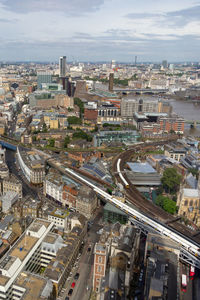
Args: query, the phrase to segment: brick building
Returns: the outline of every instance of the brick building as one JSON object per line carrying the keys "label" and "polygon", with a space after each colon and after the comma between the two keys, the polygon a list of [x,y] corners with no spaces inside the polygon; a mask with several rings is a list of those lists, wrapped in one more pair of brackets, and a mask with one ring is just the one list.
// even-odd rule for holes
{"label": "brick building", "polygon": [[103,244],[98,243],[98,244],[95,245],[94,252],[94,264],[93,283],[93,289],[95,292],[99,292],[101,279],[102,278],[105,276],[106,268],[108,257],[108,251],[107,247]]}

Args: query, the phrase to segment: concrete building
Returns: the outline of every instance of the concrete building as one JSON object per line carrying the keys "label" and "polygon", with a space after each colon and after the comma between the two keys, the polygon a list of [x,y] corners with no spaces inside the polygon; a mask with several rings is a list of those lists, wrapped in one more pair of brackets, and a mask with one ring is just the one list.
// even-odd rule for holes
{"label": "concrete building", "polygon": [[61,204],[62,204],[62,199],[63,187],[62,178],[60,174],[54,171],[50,171],[52,172],[49,172],[44,180],[43,187],[43,192],[45,196]]}
{"label": "concrete building", "polygon": [[98,124],[111,123],[116,123],[116,121],[119,125],[121,122],[120,111],[119,107],[113,104],[107,103],[104,104],[98,107],[98,115],[97,122]]}
{"label": "concrete building", "polygon": [[38,89],[42,89],[42,84],[45,83],[52,83],[52,73],[48,71],[41,71],[37,72],[37,87]]}
{"label": "concrete building", "polygon": [[121,102],[121,116],[125,118],[129,117],[129,118],[133,117],[134,113],[157,113],[158,111],[158,103],[159,103],[158,99],[150,98],[138,98],[132,99],[128,98],[124,98]]}
{"label": "concrete building", "polygon": [[17,158],[21,169],[28,182],[35,185],[39,185],[43,184],[43,182],[45,175],[45,167],[44,160],[41,156],[40,157],[36,151],[25,149],[18,146],[17,149]]}
{"label": "concrete building", "polygon": [[55,299],[55,295],[52,282],[47,278],[45,278],[37,274],[33,274],[29,272],[24,271],[20,273],[13,285],[12,295],[11,299],[16,300],[18,299],[29,300],[35,299],[40,300],[53,300]]}
{"label": "concrete building", "polygon": [[67,221],[69,213],[67,210],[61,209],[56,209],[48,215],[48,220],[54,223],[56,228],[60,229],[61,231],[65,231],[67,228]]}
{"label": "concrete building", "polygon": [[139,140],[140,135],[137,131],[133,130],[118,130],[116,131],[101,131],[94,136],[94,147],[106,146],[107,145],[114,143],[129,144],[133,144]]}
{"label": "concrete building", "polygon": [[18,200],[18,196],[17,192],[10,191],[8,192],[7,192],[2,196],[0,202],[1,200],[2,206],[2,211],[3,213],[7,213],[15,202]]}
{"label": "concrete building", "polygon": [[183,158],[184,158],[187,153],[187,151],[185,147],[182,144],[172,143],[171,144],[165,145],[164,150],[165,148],[164,155],[177,161],[179,161]]}
{"label": "concrete building", "polygon": [[[26,271],[31,271],[37,272],[37,270],[40,270],[40,252],[41,244],[45,237],[53,227],[53,223],[39,219],[36,219],[27,229],[1,260],[0,263],[0,269],[1,273],[0,278],[0,295],[1,299],[13,300],[17,299],[21,299],[23,292],[26,291],[26,285],[22,288],[18,288],[19,284],[19,280],[21,272]],[[38,291],[41,291],[41,285],[38,286]],[[41,299],[39,296],[37,299]],[[49,299],[47,297],[43,299]],[[30,298],[24,298],[28,300]],[[14,283],[18,282],[18,284]]]}
{"label": "concrete building", "polygon": [[95,210],[97,207],[97,197],[94,191],[88,187],[84,186],[82,186],[79,191],[76,203],[76,208],[79,213],[83,214],[86,218],[90,219],[93,215]]}
{"label": "concrete building", "polygon": [[62,78],[66,76],[66,56],[63,56],[59,58],[59,77]]}
{"label": "concrete building", "polygon": [[22,183],[17,178],[17,176],[16,178],[13,174],[8,177],[4,179],[3,178],[2,189],[3,194],[4,194],[10,191],[16,192],[18,194],[18,198],[21,199],[22,197]]}

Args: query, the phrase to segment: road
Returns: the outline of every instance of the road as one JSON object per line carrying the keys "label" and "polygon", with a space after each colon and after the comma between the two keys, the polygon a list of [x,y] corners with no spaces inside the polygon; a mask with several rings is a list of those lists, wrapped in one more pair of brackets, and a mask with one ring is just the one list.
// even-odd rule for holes
{"label": "road", "polygon": [[17,168],[16,156],[16,152],[7,149],[5,157],[10,173],[14,174],[20,181],[21,179],[22,185],[23,195],[26,196],[26,195],[30,195],[34,198],[37,198],[38,190],[36,187],[32,187],[27,181],[23,175],[21,170]]}
{"label": "road", "polygon": [[[103,227],[100,225],[102,216],[102,208],[103,207],[99,208],[95,217],[93,221],[94,223],[89,230],[87,235],[85,239],[85,244],[80,259],[76,261],[70,278],[66,282],[63,291],[59,297],[60,300],[64,300],[68,293],[71,288],[71,284],[75,281],[75,287],[74,287],[72,296],[70,296],[70,300],[78,300],[76,299],[89,300],[92,289],[92,282],[93,268],[94,256],[93,252],[94,248],[96,242],[98,242],[100,236],[97,232]],[[81,275],[78,280],[74,280],[74,276],[77,272]],[[88,247],[92,249],[88,252]]]}

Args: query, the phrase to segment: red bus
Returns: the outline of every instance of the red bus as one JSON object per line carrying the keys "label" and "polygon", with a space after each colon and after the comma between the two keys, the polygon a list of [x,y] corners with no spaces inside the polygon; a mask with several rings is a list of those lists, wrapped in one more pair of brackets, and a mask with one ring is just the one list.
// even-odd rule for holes
{"label": "red bus", "polygon": [[182,274],[181,286],[181,290],[184,292],[186,292],[187,286],[187,276],[184,274]]}
{"label": "red bus", "polygon": [[194,266],[190,266],[190,270],[189,275],[191,280],[195,279],[194,278],[195,272],[195,267]]}

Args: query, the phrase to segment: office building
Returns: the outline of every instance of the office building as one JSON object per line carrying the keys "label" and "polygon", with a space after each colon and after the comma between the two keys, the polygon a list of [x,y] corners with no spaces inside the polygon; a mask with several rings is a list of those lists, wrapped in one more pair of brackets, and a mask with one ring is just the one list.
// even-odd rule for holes
{"label": "office building", "polygon": [[126,98],[122,99],[121,104],[121,116],[126,118],[129,117],[134,117],[132,116],[136,113],[157,113],[158,111],[158,103],[159,103],[158,99],[150,98],[151,97],[147,98],[136,98],[132,99],[130,98]]}
{"label": "office building", "polygon": [[[27,229],[13,246],[0,261],[0,299],[12,300],[19,299],[31,299],[23,296],[27,293],[26,286],[20,288],[19,282],[20,276],[23,276],[23,271],[27,271],[37,273],[41,269],[40,260],[40,251],[42,242],[54,225],[53,223],[40,219],[36,219]],[[42,299],[41,295],[35,298],[36,299]],[[37,289],[40,290],[41,286],[38,286]],[[51,299],[47,297],[43,299]]]}
{"label": "office building", "polygon": [[66,56],[62,56],[61,58],[60,56],[59,63],[59,77],[63,78],[64,77],[66,76]]}
{"label": "office building", "polygon": [[37,72],[37,87],[38,89],[42,89],[42,84],[47,83],[47,84],[51,84],[52,82],[52,73],[48,71],[41,71]]}

